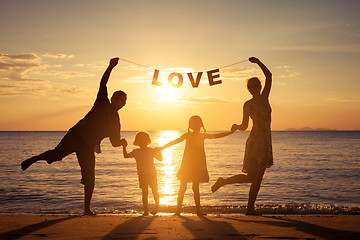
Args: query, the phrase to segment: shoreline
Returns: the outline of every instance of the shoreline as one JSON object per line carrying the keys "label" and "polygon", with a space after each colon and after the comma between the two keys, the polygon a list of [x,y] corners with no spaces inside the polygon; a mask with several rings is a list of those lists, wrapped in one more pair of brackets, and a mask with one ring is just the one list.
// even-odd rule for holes
{"label": "shoreline", "polygon": [[[349,204],[348,206],[333,204],[315,204],[294,203],[290,204],[257,204],[255,209],[259,213],[267,215],[360,215],[360,206],[357,204]],[[17,209],[10,210],[3,209],[0,211],[0,215],[62,215],[77,215],[82,214],[83,208],[63,209],[53,209],[49,208],[47,209],[21,209],[23,210]],[[244,215],[246,211],[246,205],[202,205],[202,211],[209,215],[235,214]],[[92,207],[93,211],[100,215],[107,215],[105,214],[113,215],[142,214],[143,210],[141,205],[132,205],[134,206],[110,207]],[[176,209],[176,205],[161,205],[159,209],[158,213],[162,215],[168,215],[174,213]],[[185,206],[182,207],[182,213],[187,214],[192,214],[196,213],[196,209],[194,205]],[[149,206],[150,210],[153,206],[150,202]]]}
{"label": "shoreline", "polygon": [[36,215],[32,214],[24,215],[0,215],[0,239],[37,239],[47,237],[54,239],[175,239],[298,239],[360,239],[360,215],[277,215],[247,216],[240,214],[209,215],[202,217],[191,214],[184,214],[179,217],[170,215],[148,216],[144,217],[138,214],[101,214],[94,216],[89,216],[62,214]]}

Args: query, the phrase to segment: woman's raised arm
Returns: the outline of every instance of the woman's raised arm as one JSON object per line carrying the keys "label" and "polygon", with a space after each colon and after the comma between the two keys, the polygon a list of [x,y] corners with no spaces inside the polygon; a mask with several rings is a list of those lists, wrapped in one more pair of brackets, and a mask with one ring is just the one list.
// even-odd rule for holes
{"label": "woman's raised arm", "polygon": [[272,82],[272,74],[268,68],[257,58],[253,57],[250,57],[249,60],[250,62],[258,64],[258,65],[262,70],[266,78],[265,83],[265,85],[261,94],[265,97],[268,98],[270,93]]}

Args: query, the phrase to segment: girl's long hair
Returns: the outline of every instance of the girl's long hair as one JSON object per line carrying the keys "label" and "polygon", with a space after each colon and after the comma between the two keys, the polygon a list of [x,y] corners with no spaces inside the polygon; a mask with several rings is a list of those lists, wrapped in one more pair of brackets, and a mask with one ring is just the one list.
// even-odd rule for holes
{"label": "girl's long hair", "polygon": [[195,124],[201,125],[199,126],[202,127],[204,131],[204,133],[206,133],[206,129],[205,128],[202,120],[200,116],[196,115],[194,115],[190,117],[188,127],[188,132],[191,132],[191,128],[193,131],[194,125]]}

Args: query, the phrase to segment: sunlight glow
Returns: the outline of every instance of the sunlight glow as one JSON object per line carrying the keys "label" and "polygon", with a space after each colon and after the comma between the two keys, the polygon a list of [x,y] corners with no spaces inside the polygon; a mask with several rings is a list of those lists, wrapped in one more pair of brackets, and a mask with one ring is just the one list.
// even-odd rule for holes
{"label": "sunlight glow", "polygon": [[[174,156],[174,150],[175,146],[162,150],[163,158],[163,163],[158,165],[158,175],[159,173],[158,182],[158,187],[160,195],[160,204],[165,205],[176,205],[177,197],[177,188],[178,182],[176,178],[176,172],[178,168],[176,163],[180,160],[175,158],[179,156]],[[171,141],[179,137],[180,133],[176,131],[161,131],[159,135],[154,142],[159,146],[162,146]]]}
{"label": "sunlight glow", "polygon": [[170,84],[166,82],[167,83],[163,83],[165,84],[159,88],[159,91],[162,98],[166,98],[167,99],[172,97],[176,97],[175,96],[178,91],[178,89],[177,89]]}
{"label": "sunlight glow", "polygon": [[[158,103],[172,102],[176,102],[179,96],[178,97],[181,88],[185,85],[188,84],[188,78],[187,73],[195,71],[191,68],[170,68],[166,69],[161,69],[158,77],[158,82],[164,85],[158,86],[157,89],[157,96],[159,96]],[[177,88],[172,85],[172,84],[168,82],[168,77],[173,73],[177,73],[181,74],[183,78],[183,82],[181,86]],[[179,79],[176,75],[173,79],[173,84],[177,84],[179,81]]]}

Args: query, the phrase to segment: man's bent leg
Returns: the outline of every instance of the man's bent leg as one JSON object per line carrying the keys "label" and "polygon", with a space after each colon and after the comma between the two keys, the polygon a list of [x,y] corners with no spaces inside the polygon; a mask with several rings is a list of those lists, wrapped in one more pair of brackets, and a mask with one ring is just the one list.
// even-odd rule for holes
{"label": "man's bent leg", "polygon": [[44,160],[49,164],[50,164],[55,161],[59,161],[66,156],[74,152],[75,150],[76,142],[72,136],[67,133],[60,142],[54,149],[50,150],[49,150],[38,155],[32,157],[26,160],[21,163],[21,169],[24,171],[29,167],[36,162],[40,160]]}

